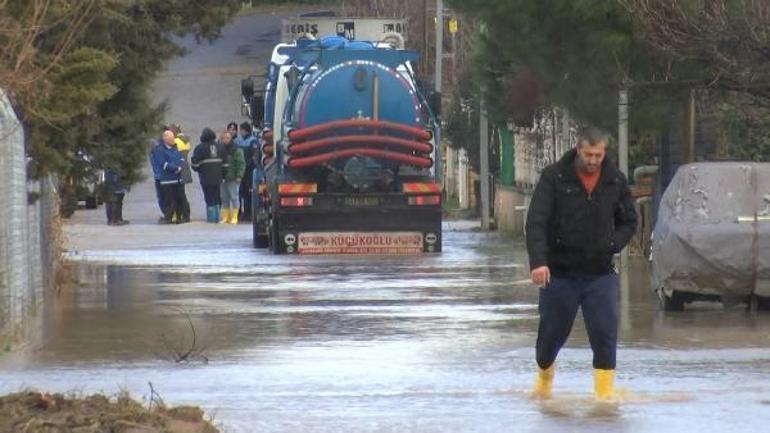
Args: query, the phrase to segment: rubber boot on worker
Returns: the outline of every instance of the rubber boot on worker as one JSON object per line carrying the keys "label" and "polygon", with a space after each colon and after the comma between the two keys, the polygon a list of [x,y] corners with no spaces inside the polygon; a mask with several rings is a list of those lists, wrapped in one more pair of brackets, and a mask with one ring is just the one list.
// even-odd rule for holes
{"label": "rubber boot on worker", "polygon": [[222,224],[227,223],[230,217],[230,210],[229,208],[223,207],[220,211],[219,223]]}
{"label": "rubber boot on worker", "polygon": [[216,206],[207,206],[206,210],[206,214],[207,216],[206,221],[209,223],[215,223],[219,221],[216,217],[217,212],[216,211]]}
{"label": "rubber boot on worker", "polygon": [[114,225],[118,225],[120,226],[129,224],[129,221],[123,219],[123,201],[113,202],[113,211],[112,209],[113,217],[113,221]]}
{"label": "rubber boot on worker", "polygon": [[551,397],[554,372],[554,366],[553,364],[545,370],[539,367],[537,369],[536,377],[532,392],[532,397],[536,399],[548,399]]}
{"label": "rubber boot on worker", "polygon": [[233,208],[232,210],[231,208],[230,216],[228,222],[230,224],[238,224],[238,210],[237,208]]}
{"label": "rubber boot on worker", "polygon": [[594,369],[594,393],[597,400],[611,400],[614,395],[613,381],[614,379],[614,370],[608,369]]}

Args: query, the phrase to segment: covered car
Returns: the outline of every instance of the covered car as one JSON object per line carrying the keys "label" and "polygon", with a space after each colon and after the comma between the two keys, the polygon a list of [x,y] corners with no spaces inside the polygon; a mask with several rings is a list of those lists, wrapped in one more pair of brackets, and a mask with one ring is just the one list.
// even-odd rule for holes
{"label": "covered car", "polygon": [[652,289],[657,292],[663,308],[669,310],[682,310],[686,302],[702,298],[717,300],[727,297],[745,299],[765,308],[770,304],[770,163],[735,162],[690,163],[680,167],[661,199],[653,235],[650,257]]}

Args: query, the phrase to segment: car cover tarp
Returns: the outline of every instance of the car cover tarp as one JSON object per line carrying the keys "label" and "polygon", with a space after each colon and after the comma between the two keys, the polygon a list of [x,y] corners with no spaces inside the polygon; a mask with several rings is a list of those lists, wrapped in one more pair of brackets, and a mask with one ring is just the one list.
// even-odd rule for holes
{"label": "car cover tarp", "polygon": [[721,162],[690,164],[680,167],[661,199],[651,252],[651,281],[654,289],[662,288],[669,293],[674,290],[706,294],[732,294],[743,295],[753,293],[763,296],[770,296],[770,219],[770,200],[770,163]]}

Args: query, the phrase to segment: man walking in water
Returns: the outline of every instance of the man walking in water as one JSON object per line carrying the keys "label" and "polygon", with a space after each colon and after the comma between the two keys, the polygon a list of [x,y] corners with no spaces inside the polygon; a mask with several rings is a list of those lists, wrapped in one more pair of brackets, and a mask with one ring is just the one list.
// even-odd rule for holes
{"label": "man walking in water", "polygon": [[569,336],[578,308],[582,308],[585,324],[593,354],[594,380],[594,393],[597,399],[605,400],[612,398],[616,352],[618,317],[618,277],[614,270],[613,256],[625,247],[635,232],[637,219],[626,177],[606,158],[606,136],[594,129],[587,129],[579,135],[576,147],[564,154],[559,161],[545,168],[535,189],[529,208],[526,226],[526,237],[532,282],[540,287],[539,302],[540,319],[536,347],[536,359],[538,367],[533,393],[536,398],[549,398],[551,394],[555,358]]}

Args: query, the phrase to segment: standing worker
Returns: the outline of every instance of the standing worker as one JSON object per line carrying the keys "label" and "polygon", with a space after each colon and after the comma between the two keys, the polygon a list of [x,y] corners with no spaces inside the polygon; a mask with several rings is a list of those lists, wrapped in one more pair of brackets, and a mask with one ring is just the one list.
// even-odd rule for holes
{"label": "standing worker", "polygon": [[209,128],[204,128],[200,137],[200,143],[195,148],[191,158],[192,168],[198,172],[206,206],[207,222],[216,224],[219,220],[220,209],[221,203],[220,190],[223,180],[223,161],[225,157],[225,153],[221,144],[216,141],[216,133]]}
{"label": "standing worker", "polygon": [[560,160],[544,169],[536,187],[529,208],[526,225],[526,238],[532,282],[540,287],[539,302],[540,319],[536,347],[536,359],[538,367],[533,393],[535,398],[549,398],[551,394],[555,358],[569,336],[578,308],[582,309],[585,324],[593,354],[594,380],[594,394],[597,399],[606,400],[613,397],[613,377],[616,364],[616,352],[618,317],[618,277],[614,269],[613,256],[625,247],[635,232],[637,219],[632,199],[625,176],[606,158],[606,137],[596,129],[587,129],[579,134],[576,147],[564,154]]}
{"label": "standing worker", "polygon": [[[161,214],[159,220],[159,224],[164,218],[163,214],[164,204],[162,198],[160,184],[160,175],[161,177],[160,165],[158,161],[161,156],[163,144],[162,132],[160,136],[152,139],[150,145],[149,159],[151,168],[153,172],[155,190],[157,203]],[[162,131],[166,131],[165,126]]]}
{"label": "standing worker", "polygon": [[[158,222],[162,224],[171,224],[175,214],[177,218],[176,223],[182,223],[189,222],[189,204],[186,197],[183,181],[181,175],[185,162],[181,154],[176,148],[174,141],[175,137],[173,131],[167,130],[162,135],[163,143],[157,151],[155,158],[153,157],[154,169],[161,174],[159,179],[161,200],[163,204],[163,218]],[[187,219],[184,218],[185,209],[187,212]]]}
{"label": "standing worker", "polygon": [[[171,124],[169,128],[175,135],[174,143],[178,150],[182,155],[186,162],[192,149],[189,137],[181,131],[181,127],[177,124]],[[182,179],[185,184],[188,184],[192,183],[192,175],[189,164],[186,164],[182,171]]]}
{"label": "standing worker", "polygon": [[[245,165],[245,169],[240,186],[240,205],[239,217],[241,221],[251,221],[252,202],[251,204],[253,179],[257,165],[261,166],[261,151],[257,137],[253,134],[251,125],[247,122],[243,122],[240,126],[240,133],[238,137],[235,141],[242,151],[244,155]],[[257,173],[261,178],[261,168]]]}
{"label": "standing worker", "polygon": [[239,195],[238,191],[245,167],[245,163],[243,153],[239,147],[232,141],[232,135],[226,131],[220,134],[220,142],[224,149],[226,156],[223,166],[224,174],[224,181],[221,185],[220,191],[222,202],[222,207],[220,215],[220,223],[238,224]]}
{"label": "standing worker", "polygon": [[120,175],[118,170],[109,168],[105,170],[104,193],[105,210],[107,219],[107,224],[110,225],[120,226],[129,224],[129,221],[123,219],[123,202],[125,194],[129,191],[129,187],[123,176]]}

